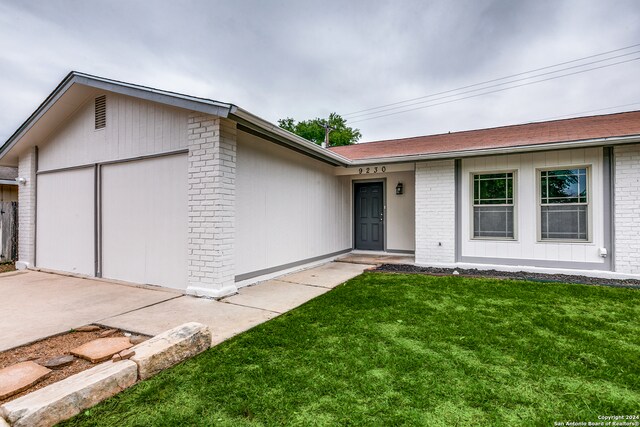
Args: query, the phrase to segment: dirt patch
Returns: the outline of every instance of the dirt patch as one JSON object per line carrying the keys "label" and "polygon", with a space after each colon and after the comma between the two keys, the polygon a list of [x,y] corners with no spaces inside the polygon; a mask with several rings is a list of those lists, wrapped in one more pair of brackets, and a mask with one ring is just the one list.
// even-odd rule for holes
{"label": "dirt patch", "polygon": [[15,271],[16,270],[15,265],[16,264],[12,262],[10,263],[4,263],[0,264],[0,273]]}
{"label": "dirt patch", "polygon": [[579,284],[609,286],[618,287],[635,288],[640,289],[640,280],[634,279],[614,279],[600,278],[576,275],[557,274],[535,273],[520,271],[514,272],[490,270],[425,267],[403,264],[383,264],[372,271],[396,273],[423,274],[432,275],[453,275],[455,270],[460,276],[469,277],[478,277],[546,282],[571,283]]}
{"label": "dirt patch", "polygon": [[[79,332],[75,331],[47,338],[34,343],[19,347],[0,353],[0,369],[23,361],[32,360],[37,363],[43,363],[47,360],[55,357],[69,354],[70,350],[95,339],[101,338],[101,333],[108,329],[105,328],[89,332]],[[74,361],[69,365],[52,371],[50,375],[40,382],[22,392],[4,399],[0,400],[0,404],[13,400],[21,396],[66,378],[97,365],[87,361],[76,357]],[[108,337],[120,337],[125,336],[125,332],[117,331]]]}

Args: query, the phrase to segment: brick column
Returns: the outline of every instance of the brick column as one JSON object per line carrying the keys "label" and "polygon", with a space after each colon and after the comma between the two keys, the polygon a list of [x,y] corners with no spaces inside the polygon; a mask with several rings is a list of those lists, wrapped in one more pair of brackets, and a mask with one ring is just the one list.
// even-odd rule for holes
{"label": "brick column", "polygon": [[24,185],[20,184],[18,188],[18,260],[15,265],[19,269],[23,269],[33,267],[35,262],[35,243],[36,221],[36,178],[37,156],[36,148],[31,148],[19,157],[18,176],[27,180]]}
{"label": "brick column", "polygon": [[198,296],[219,298],[236,292],[234,247],[235,231],[236,123],[230,120],[193,112],[188,119],[188,137],[189,143],[188,166],[188,282],[187,293]]}
{"label": "brick column", "polygon": [[455,165],[454,160],[443,160],[426,162],[416,164],[415,177],[415,263],[425,265],[450,264],[455,263]]}
{"label": "brick column", "polygon": [[615,246],[615,272],[631,274],[640,274],[640,144],[618,146],[614,148],[614,156],[615,162],[613,178],[614,182],[614,196]]}

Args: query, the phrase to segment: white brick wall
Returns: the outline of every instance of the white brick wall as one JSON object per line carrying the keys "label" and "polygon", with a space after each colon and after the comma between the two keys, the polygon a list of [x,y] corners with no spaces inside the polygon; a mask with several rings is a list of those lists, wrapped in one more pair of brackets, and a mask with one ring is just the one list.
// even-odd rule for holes
{"label": "white brick wall", "polygon": [[416,246],[415,259],[417,264],[438,264],[455,262],[455,173],[454,160],[437,161],[417,163],[415,174],[415,206]]}
{"label": "white brick wall", "polygon": [[236,125],[233,121],[192,112],[188,120],[189,159],[188,174],[188,234],[188,285],[187,292],[196,295],[216,298],[236,292],[235,279],[234,245],[235,233],[235,185],[236,163]]}
{"label": "white brick wall", "polygon": [[35,225],[36,189],[36,148],[32,148],[22,154],[19,158],[18,176],[26,179],[25,185],[19,185],[18,192],[18,207],[19,211],[18,218],[18,261],[15,265],[19,268],[33,267],[35,259],[35,233],[36,229]]}
{"label": "white brick wall", "polygon": [[620,273],[635,274],[640,274],[640,144],[614,147],[614,157],[615,161],[614,176],[615,211],[614,215],[615,225],[615,270]]}

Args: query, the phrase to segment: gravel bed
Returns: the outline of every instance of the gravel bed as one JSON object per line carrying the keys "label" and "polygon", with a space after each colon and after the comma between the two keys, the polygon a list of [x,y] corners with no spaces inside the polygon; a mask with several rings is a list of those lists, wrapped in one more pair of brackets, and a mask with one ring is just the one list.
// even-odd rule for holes
{"label": "gravel bed", "polygon": [[619,287],[632,288],[640,289],[640,280],[636,279],[616,279],[600,278],[576,275],[537,273],[519,271],[515,272],[492,270],[449,268],[423,267],[405,264],[384,264],[373,270],[375,271],[397,273],[412,273],[434,275],[452,275],[456,270],[460,276],[471,277],[479,277],[547,282],[570,283]]}
{"label": "gravel bed", "polygon": [[[108,329],[102,328],[96,331],[86,332],[74,331],[46,338],[36,342],[1,352],[0,353],[0,368],[4,368],[20,362],[32,360],[37,363],[42,363],[48,359],[69,354],[70,350],[88,342],[101,337],[101,333]],[[0,405],[36,390],[90,368],[97,365],[77,357],[70,365],[58,369],[54,369],[46,378],[27,389],[19,393],[0,400]],[[125,336],[123,332],[119,330],[108,337],[118,337]]]}

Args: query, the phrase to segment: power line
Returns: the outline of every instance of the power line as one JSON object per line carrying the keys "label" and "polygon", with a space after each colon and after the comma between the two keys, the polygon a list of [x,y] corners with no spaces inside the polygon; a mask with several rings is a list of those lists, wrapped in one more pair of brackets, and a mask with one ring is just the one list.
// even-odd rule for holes
{"label": "power line", "polygon": [[422,105],[422,106],[375,116],[361,119],[350,122],[350,124],[354,123],[361,122],[403,113],[436,106],[450,103],[472,98],[485,95],[504,91],[547,81],[600,69],[631,62],[633,61],[640,60],[640,57],[630,59],[610,64],[602,65],[600,66],[552,77],[531,82],[524,83],[508,87],[480,93],[429,105]]}
{"label": "power line", "polygon": [[553,71],[538,74],[527,77],[512,80],[505,82],[460,92],[428,100],[425,100],[379,110],[374,112],[359,114],[351,117],[351,119],[363,117],[380,113],[423,104],[467,94],[502,86],[513,83],[529,80],[535,78],[553,74],[573,69],[580,68],[598,63],[607,62],[611,60],[640,53],[640,51],[634,51],[629,53],[624,54],[605,59],[594,61],[579,65],[568,67]]}
{"label": "power line", "polygon": [[631,103],[613,106],[602,108],[572,113],[563,115],[548,117],[537,119],[532,122],[546,121],[565,118],[571,118],[577,116],[583,115],[584,114],[597,112],[614,109],[619,108],[627,107],[635,105],[640,105],[640,102],[634,102],[636,103]]}
{"label": "power line", "polygon": [[379,109],[418,100],[432,97],[483,85],[531,73],[561,66],[605,55],[640,46],[640,43],[636,44],[609,51],[596,54],[572,60],[527,71],[477,83],[449,90],[418,97],[374,107],[343,114],[342,117],[350,116],[356,114]]}

